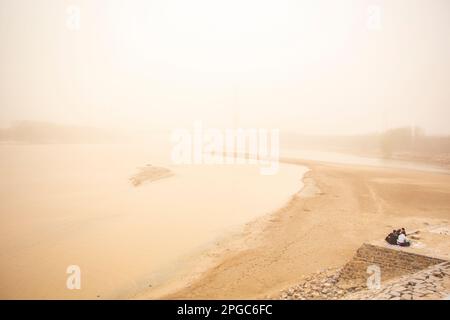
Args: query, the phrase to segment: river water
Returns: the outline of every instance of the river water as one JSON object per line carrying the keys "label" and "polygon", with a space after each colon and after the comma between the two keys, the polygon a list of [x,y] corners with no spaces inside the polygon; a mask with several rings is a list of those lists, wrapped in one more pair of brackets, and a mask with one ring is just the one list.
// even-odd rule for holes
{"label": "river water", "polygon": [[[279,173],[269,176],[261,175],[257,165],[176,166],[171,164],[165,151],[141,145],[1,145],[0,153],[0,298],[52,298],[87,299],[126,297],[132,295],[151,283],[156,275],[167,266],[176,269],[179,258],[202,247],[235,228],[257,217],[273,211],[285,204],[292,195],[302,188],[301,178],[307,168],[290,165],[281,165]],[[139,168],[147,164],[158,165],[172,170],[175,176],[134,187],[128,180]],[[68,275],[66,271],[69,265],[79,266],[81,271],[81,290],[69,290],[66,285]]]}

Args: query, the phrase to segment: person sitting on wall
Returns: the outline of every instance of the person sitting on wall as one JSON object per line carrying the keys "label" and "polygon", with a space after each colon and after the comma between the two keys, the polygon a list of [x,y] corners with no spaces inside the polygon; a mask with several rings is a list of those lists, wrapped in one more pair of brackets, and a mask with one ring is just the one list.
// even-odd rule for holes
{"label": "person sitting on wall", "polygon": [[389,244],[393,245],[397,245],[397,243],[398,235],[396,230],[393,230],[385,239]]}
{"label": "person sitting on wall", "polygon": [[406,232],[402,232],[398,235],[397,244],[400,246],[406,247],[410,246],[410,242],[407,238],[406,236]]}

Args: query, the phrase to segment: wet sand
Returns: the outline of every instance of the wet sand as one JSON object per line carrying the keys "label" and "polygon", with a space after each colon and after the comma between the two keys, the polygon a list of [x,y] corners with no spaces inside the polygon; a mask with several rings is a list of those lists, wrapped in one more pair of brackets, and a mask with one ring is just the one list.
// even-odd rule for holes
{"label": "wet sand", "polygon": [[[345,165],[334,165],[310,161],[290,160],[290,163],[308,166],[311,170],[304,177],[305,188],[291,199],[285,207],[268,216],[256,220],[248,224],[242,233],[219,244],[204,255],[210,257],[209,267],[187,279],[180,279],[169,286],[172,291],[158,294],[150,290],[141,294],[136,298],[202,299],[215,299],[238,298],[246,299],[275,297],[283,289],[297,283],[300,277],[328,267],[339,267],[352,257],[355,251],[362,243],[382,239],[394,228],[404,227],[408,230],[418,229],[425,226],[449,226],[450,216],[450,175],[402,169],[391,169]],[[428,242],[430,246],[439,245]]]}

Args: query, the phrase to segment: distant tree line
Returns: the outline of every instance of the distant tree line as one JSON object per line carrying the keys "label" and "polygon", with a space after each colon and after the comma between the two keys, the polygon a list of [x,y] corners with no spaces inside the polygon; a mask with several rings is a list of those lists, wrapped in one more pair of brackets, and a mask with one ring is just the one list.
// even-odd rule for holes
{"label": "distant tree line", "polygon": [[396,153],[435,154],[438,153],[450,153],[450,136],[427,136],[424,131],[424,130],[419,127],[402,127],[400,128],[396,128],[390,129],[380,134],[380,148],[383,156],[389,158],[393,156]]}

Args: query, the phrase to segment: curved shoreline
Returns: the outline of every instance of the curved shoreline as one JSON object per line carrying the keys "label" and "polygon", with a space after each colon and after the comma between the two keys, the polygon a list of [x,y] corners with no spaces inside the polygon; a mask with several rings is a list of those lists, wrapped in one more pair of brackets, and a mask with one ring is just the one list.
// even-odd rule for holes
{"label": "curved shoreline", "polygon": [[[394,225],[402,225],[408,228],[413,228],[428,223],[450,218],[450,176],[426,172],[357,166],[324,164],[298,160],[289,163],[307,166],[312,169],[303,176],[305,187],[301,190],[307,190],[313,183],[316,196],[306,196],[300,192],[292,197],[290,201],[282,208],[246,225],[243,231],[218,245],[209,266],[197,273],[196,276],[160,295],[153,295],[145,292],[137,298],[194,299],[217,299],[238,298],[247,299],[275,297],[283,289],[299,281],[302,277],[322,269],[341,266],[350,258],[362,242],[380,238]],[[404,196],[411,200],[405,202]]]}
{"label": "curved shoreline", "polygon": [[[137,293],[130,298],[135,299],[170,299],[173,294],[189,286],[222,261],[229,253],[243,250],[259,244],[258,237],[262,236],[264,229],[272,220],[274,214],[287,209],[295,198],[299,196],[302,191],[304,191],[312,196],[315,189],[314,181],[306,177],[311,170],[306,166],[302,165],[306,170],[301,177],[302,184],[301,188],[288,198],[287,202],[279,208],[273,211],[266,213],[230,230],[217,238],[212,242],[186,256],[182,257],[177,261],[179,265],[172,270],[163,274],[157,285]],[[183,268],[187,270],[182,271]]]}

